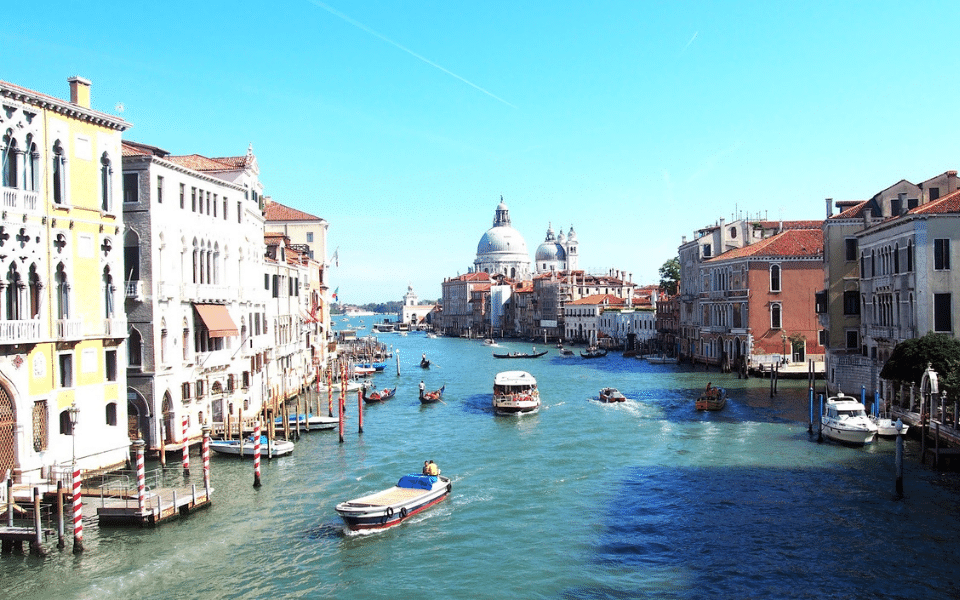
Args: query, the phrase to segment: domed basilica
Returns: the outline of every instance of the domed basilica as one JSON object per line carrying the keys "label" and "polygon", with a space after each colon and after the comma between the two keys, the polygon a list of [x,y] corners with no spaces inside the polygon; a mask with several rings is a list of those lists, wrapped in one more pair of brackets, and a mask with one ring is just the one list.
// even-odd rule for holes
{"label": "domed basilica", "polygon": [[[530,259],[525,241],[520,233],[511,226],[508,208],[501,196],[501,201],[496,210],[493,226],[483,235],[478,245],[476,258],[473,271],[504,275],[514,280],[528,280],[532,275]],[[536,251],[534,268],[536,273],[577,269],[577,243],[576,234],[572,227],[565,238],[562,232],[556,237],[551,226],[548,226],[546,238]]]}

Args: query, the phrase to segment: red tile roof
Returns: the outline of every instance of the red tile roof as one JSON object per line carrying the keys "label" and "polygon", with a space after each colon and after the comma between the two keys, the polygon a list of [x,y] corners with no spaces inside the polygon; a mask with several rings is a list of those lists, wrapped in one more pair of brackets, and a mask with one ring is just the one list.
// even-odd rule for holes
{"label": "red tile roof", "polygon": [[943,214],[960,212],[960,189],[939,199],[911,209],[907,214]]}
{"label": "red tile roof", "polygon": [[610,294],[592,294],[574,301],[566,303],[567,306],[572,305],[599,305],[604,304],[616,306],[625,305],[626,301],[623,299]]}
{"label": "red tile roof", "polygon": [[192,155],[174,156],[165,157],[169,160],[184,167],[200,172],[216,172],[236,170],[231,164],[216,159],[212,159],[196,154],[190,154]]}
{"label": "red tile roof", "polygon": [[265,221],[270,222],[303,221],[322,221],[321,218],[271,200],[267,204],[265,210]]}
{"label": "red tile roof", "polygon": [[813,257],[823,254],[823,232],[819,229],[794,229],[785,231],[742,248],[731,250],[706,261],[706,263],[720,262],[729,259],[749,257]]}
{"label": "red tile roof", "polygon": [[862,218],[864,209],[869,201],[859,201],[836,215],[830,217],[830,219],[845,219]]}

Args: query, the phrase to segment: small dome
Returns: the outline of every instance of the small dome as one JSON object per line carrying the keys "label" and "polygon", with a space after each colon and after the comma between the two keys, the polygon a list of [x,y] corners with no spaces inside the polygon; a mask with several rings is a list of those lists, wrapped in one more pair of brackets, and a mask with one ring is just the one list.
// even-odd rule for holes
{"label": "small dome", "polygon": [[545,241],[537,248],[536,255],[536,261],[539,263],[553,261],[562,261],[566,260],[566,255],[562,246],[553,241]]}

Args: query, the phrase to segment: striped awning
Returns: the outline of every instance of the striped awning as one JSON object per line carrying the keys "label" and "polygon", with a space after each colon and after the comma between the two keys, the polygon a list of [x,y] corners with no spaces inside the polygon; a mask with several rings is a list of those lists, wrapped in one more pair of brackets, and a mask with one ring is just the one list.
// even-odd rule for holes
{"label": "striped awning", "polygon": [[195,303],[194,307],[203,322],[207,328],[210,337],[220,337],[235,336],[239,335],[239,331],[229,314],[225,306],[216,304],[199,304]]}

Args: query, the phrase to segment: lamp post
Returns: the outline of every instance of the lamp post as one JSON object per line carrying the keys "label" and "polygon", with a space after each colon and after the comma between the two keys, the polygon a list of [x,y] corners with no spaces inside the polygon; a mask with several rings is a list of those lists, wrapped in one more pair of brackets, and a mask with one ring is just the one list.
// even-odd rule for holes
{"label": "lamp post", "polygon": [[74,401],[68,409],[68,414],[71,425],[72,449],[73,498],[73,510],[74,532],[73,552],[76,554],[83,552],[82,535],[83,537],[82,522],[81,483],[79,470],[76,462],[75,443],[79,409]]}
{"label": "lamp post", "polygon": [[782,356],[785,360],[786,357],[785,355],[786,353],[786,335],[782,333],[781,337],[782,341]]}

